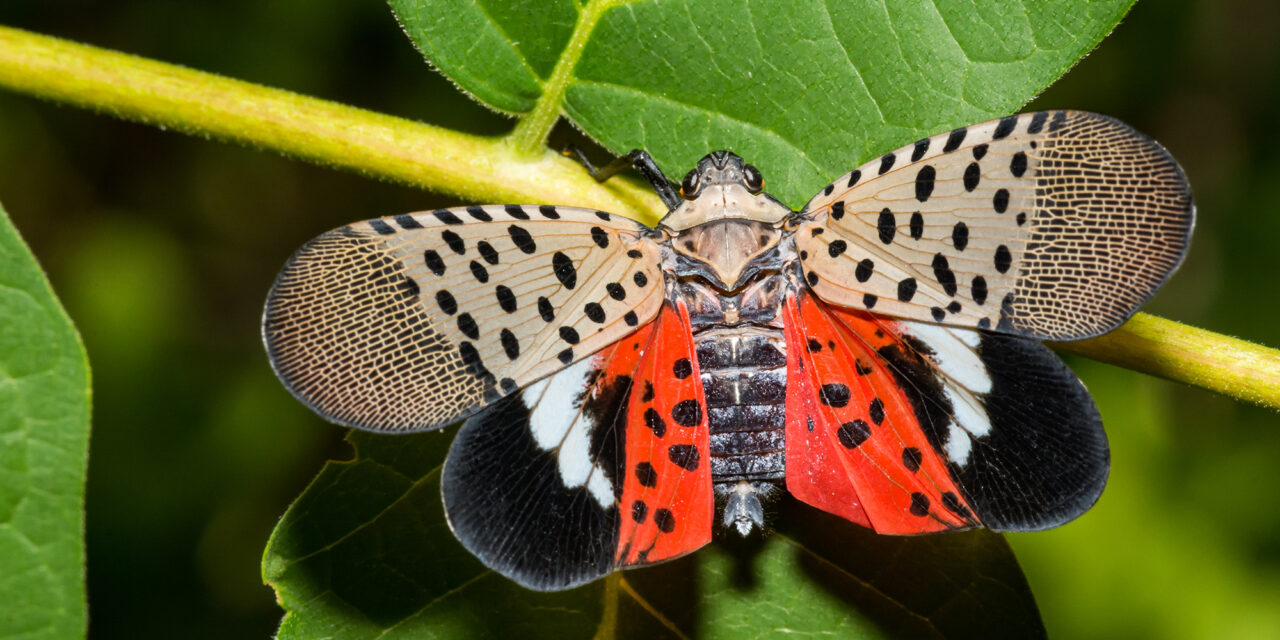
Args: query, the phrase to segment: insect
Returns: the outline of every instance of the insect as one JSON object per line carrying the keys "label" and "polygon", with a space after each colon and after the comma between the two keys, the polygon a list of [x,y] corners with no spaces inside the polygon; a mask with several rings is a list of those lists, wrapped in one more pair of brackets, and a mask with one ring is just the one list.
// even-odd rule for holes
{"label": "insect", "polygon": [[884,534],[916,534],[981,527],[1014,532],[1059,526],[1095,503],[1109,473],[1109,451],[1098,412],[1083,384],[1040,340],[1074,340],[1107,332],[1126,320],[1176,270],[1188,247],[1195,212],[1185,175],[1165,149],[1118,121],[1087,112],[1055,111],[1011,116],[926,138],[869,162],[829,184],[797,213],[766,193],[760,171],[726,150],[706,155],[675,190],[645,153],[635,152],[597,177],[633,164],[650,179],[669,210],[655,229],[606,212],[551,205],[486,205],[437,210],[358,222],[314,238],[286,263],[268,298],[264,318],[265,345],[277,374],[294,395],[331,422],[387,433],[437,429],[465,418],[442,471],[442,494],[449,523],[460,542],[486,565],[532,590],[572,588],[618,569],[666,561],[706,545],[717,527],[746,536],[764,527],[767,502],[780,492]]}

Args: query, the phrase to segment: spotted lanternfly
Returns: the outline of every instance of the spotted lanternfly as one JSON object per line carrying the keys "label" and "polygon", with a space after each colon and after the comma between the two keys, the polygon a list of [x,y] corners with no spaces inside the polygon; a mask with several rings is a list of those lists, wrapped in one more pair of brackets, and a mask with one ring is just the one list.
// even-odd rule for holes
{"label": "spotted lanternfly", "polygon": [[1013,116],[937,135],[877,158],[828,185],[797,213],[762,191],[761,173],[726,150],[709,154],[684,178],[679,195],[643,152],[628,157],[652,181],[670,210],[655,229],[600,211],[548,205],[485,205],[408,214],[351,224],[313,239],[288,261],[269,295],[264,318],[265,345],[279,378],[300,400],[332,422],[381,432],[430,431],[466,418],[443,467],[442,490],[448,521],[461,543],[490,568],[534,590],[568,589],[619,569],[669,560],[705,545],[717,524],[744,536],[763,527],[765,498],[784,488],[801,501],[884,534],[914,534],[981,527],[1005,531],[1043,530],[1077,517],[1097,500],[1108,474],[1110,454],[1097,410],[1084,386],[1040,340],[1074,340],[1113,330],[1148,299],[1183,259],[1193,224],[1193,204],[1184,174],[1163,148],[1116,120],[1085,112],[1055,111]]}

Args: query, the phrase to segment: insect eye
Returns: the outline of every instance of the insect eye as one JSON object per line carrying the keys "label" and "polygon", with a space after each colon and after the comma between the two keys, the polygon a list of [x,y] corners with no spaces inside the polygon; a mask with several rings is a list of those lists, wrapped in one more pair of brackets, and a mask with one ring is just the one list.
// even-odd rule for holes
{"label": "insect eye", "polygon": [[743,176],[744,182],[749,191],[754,194],[760,192],[763,187],[763,178],[757,168],[749,164],[745,164],[743,168]]}
{"label": "insect eye", "polygon": [[691,200],[696,197],[701,187],[700,176],[696,169],[687,174],[683,180],[681,186],[682,195],[686,199]]}

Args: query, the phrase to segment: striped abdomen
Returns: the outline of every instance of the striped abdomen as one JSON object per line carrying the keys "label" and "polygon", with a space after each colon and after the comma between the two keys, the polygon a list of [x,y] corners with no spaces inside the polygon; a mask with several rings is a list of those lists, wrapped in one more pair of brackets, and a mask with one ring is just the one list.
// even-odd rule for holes
{"label": "striped abdomen", "polygon": [[784,440],[786,385],[785,337],[779,328],[740,326],[715,327],[696,333],[694,339],[708,410],[712,479],[716,484],[732,484],[741,481],[781,481],[784,476]]}

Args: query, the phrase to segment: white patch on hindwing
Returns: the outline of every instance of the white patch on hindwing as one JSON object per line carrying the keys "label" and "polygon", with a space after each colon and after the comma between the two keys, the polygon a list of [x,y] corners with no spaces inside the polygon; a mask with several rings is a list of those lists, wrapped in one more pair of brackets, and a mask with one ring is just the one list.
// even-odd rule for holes
{"label": "white patch on hindwing", "polygon": [[589,358],[579,361],[555,374],[528,386],[523,392],[522,399],[530,411],[530,431],[540,449],[555,452],[561,479],[566,488],[585,487],[604,509],[613,506],[615,499],[613,490],[603,470],[593,462],[590,449],[591,433],[595,426],[581,408],[583,390],[587,388],[595,359]]}
{"label": "white patch on hindwing", "polygon": [[992,384],[985,365],[974,350],[980,340],[980,335],[975,331],[947,328],[937,325],[918,323],[902,323],[909,325],[909,332],[929,346],[933,353],[930,359],[944,374],[957,384],[975,393],[984,394],[990,392]]}
{"label": "white patch on hindwing", "polygon": [[991,421],[980,398],[992,390],[992,382],[985,364],[976,351],[982,336],[976,331],[905,321],[900,323],[906,333],[920,340],[932,353],[925,356],[942,375],[942,392],[952,411],[943,448],[948,459],[961,466],[967,464],[972,448],[972,439],[990,435]]}

